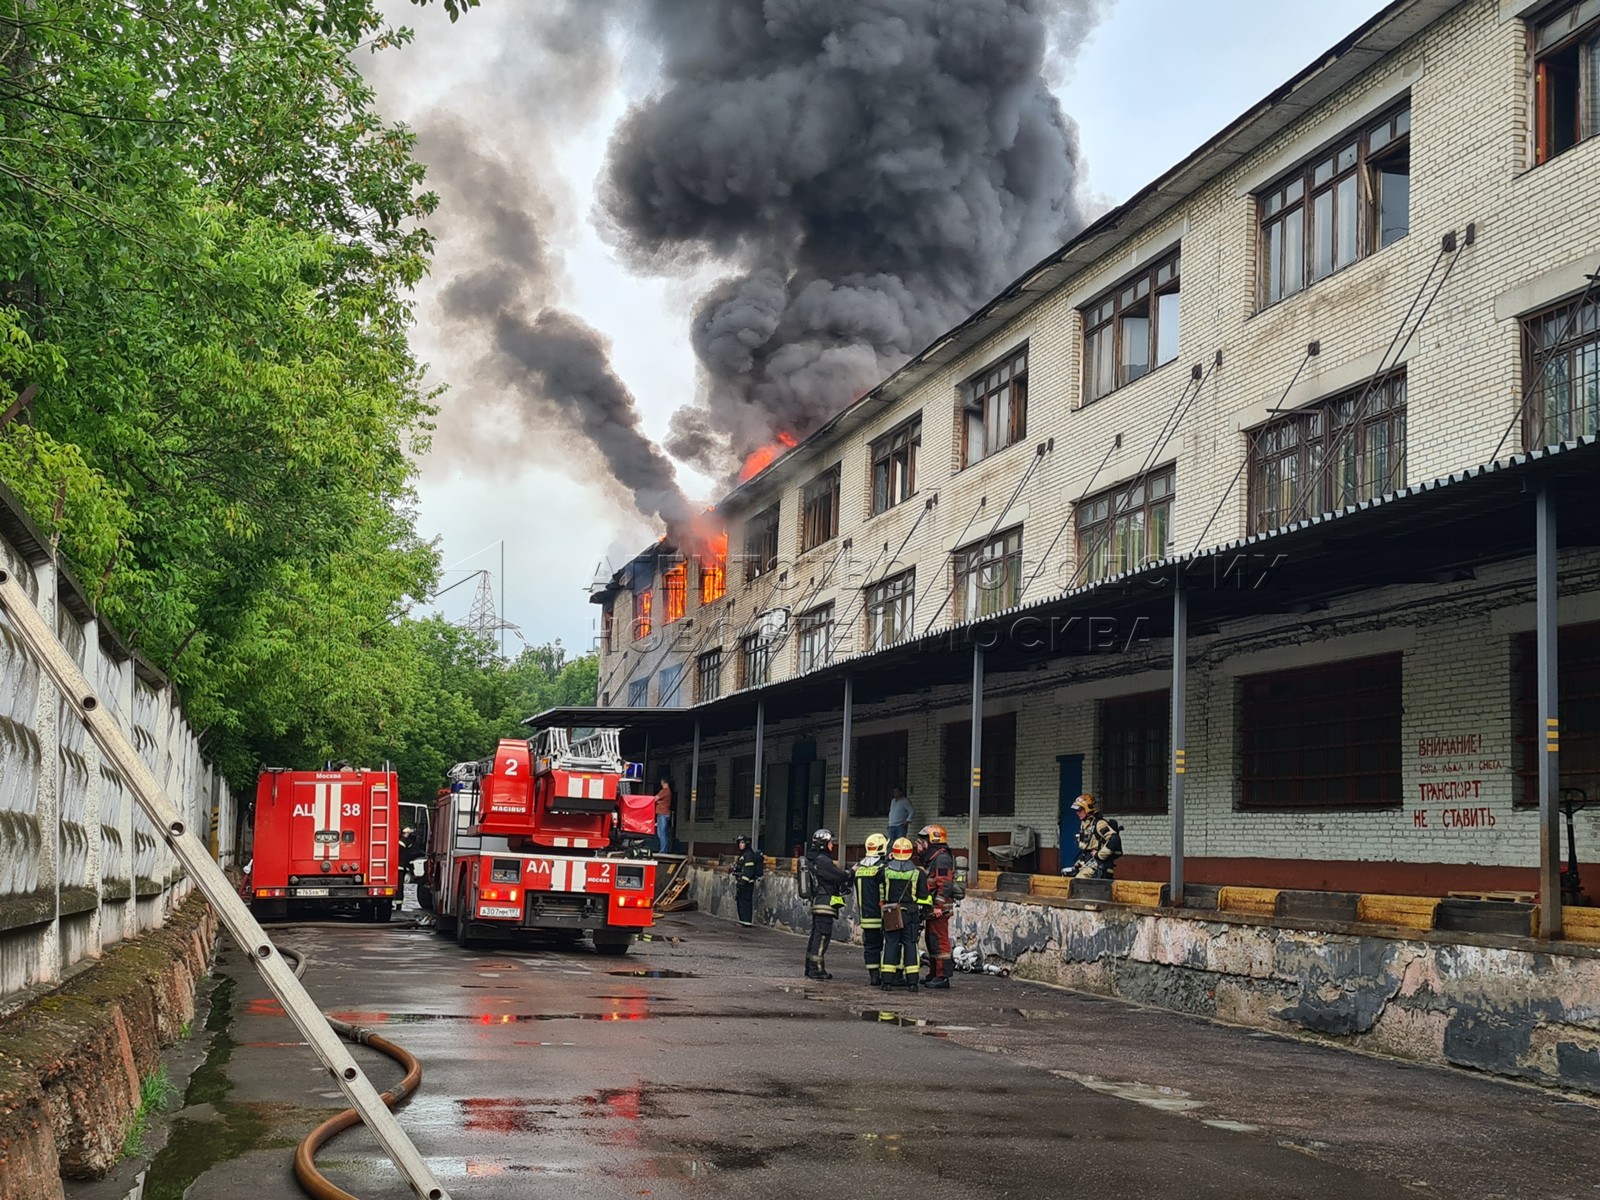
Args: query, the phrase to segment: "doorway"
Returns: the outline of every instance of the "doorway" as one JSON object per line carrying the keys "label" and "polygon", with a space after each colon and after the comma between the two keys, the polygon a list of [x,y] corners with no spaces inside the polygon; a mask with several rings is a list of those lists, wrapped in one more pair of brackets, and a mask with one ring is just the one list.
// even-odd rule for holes
{"label": "doorway", "polygon": [[824,761],[814,760],[770,763],[766,765],[763,787],[763,812],[762,833],[767,853],[782,856],[802,854],[814,830],[827,824],[823,817],[826,769]]}
{"label": "doorway", "polygon": [[1071,806],[1073,802],[1083,791],[1083,754],[1057,755],[1059,778],[1058,807],[1059,847],[1059,862],[1058,869],[1068,867],[1075,861],[1077,853],[1076,843],[1080,823]]}

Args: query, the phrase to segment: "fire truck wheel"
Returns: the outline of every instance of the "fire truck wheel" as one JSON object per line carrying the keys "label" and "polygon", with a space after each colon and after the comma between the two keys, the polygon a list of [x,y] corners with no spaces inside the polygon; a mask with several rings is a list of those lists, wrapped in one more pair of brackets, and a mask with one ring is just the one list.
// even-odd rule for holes
{"label": "fire truck wheel", "polygon": [[416,886],[417,903],[421,909],[432,912],[433,908],[433,900],[432,889],[425,883],[419,881]]}
{"label": "fire truck wheel", "polygon": [[455,939],[458,946],[463,949],[474,949],[482,945],[482,939],[472,935],[471,930],[471,923],[464,918],[457,920],[455,927]]}
{"label": "fire truck wheel", "polygon": [[375,903],[373,907],[373,921],[377,923],[388,923],[392,920],[393,904],[391,900],[382,900]]}

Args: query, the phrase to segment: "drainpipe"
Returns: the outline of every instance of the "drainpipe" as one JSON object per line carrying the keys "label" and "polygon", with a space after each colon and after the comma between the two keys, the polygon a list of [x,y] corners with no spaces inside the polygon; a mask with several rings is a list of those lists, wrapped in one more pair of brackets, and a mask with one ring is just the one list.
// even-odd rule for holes
{"label": "drainpipe", "polygon": [[968,880],[975,884],[979,865],[979,819],[981,786],[983,694],[984,684],[984,660],[982,647],[974,646],[973,657],[970,757],[971,769],[969,799],[968,853],[969,857]]}
{"label": "drainpipe", "polygon": [[1536,503],[1536,547],[1537,683],[1539,728],[1542,732],[1543,751],[1539,759],[1540,867],[1540,898],[1539,937],[1556,938],[1562,933],[1562,897],[1560,888],[1559,729],[1556,506],[1553,484],[1547,480],[1539,488]]}
{"label": "drainpipe", "polygon": [[847,818],[850,787],[852,720],[853,712],[853,679],[847,675],[844,680],[844,696],[843,700],[841,766],[838,835],[841,856],[845,856]]}
{"label": "drainpipe", "polygon": [[1187,633],[1187,597],[1182,586],[1182,570],[1175,575],[1175,587],[1173,599],[1173,618],[1171,704],[1171,834],[1169,901],[1175,908],[1183,904],[1184,866],[1184,818],[1185,814],[1184,783],[1186,766],[1185,712]]}
{"label": "drainpipe", "polygon": [[751,838],[751,847],[759,847],[761,843],[759,837],[762,818],[762,782],[764,766],[763,755],[764,731],[764,700],[758,699],[757,706],[754,757],[754,775]]}

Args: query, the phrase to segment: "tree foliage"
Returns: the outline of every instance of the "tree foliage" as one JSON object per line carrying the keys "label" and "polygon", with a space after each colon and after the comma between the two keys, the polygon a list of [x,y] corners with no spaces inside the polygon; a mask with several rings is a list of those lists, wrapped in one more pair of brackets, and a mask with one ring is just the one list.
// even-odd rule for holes
{"label": "tree foliage", "polygon": [[[508,712],[520,666],[503,669],[429,622],[406,622],[407,598],[426,596],[438,571],[436,551],[415,532],[413,456],[424,447],[432,409],[407,339],[413,286],[427,270],[429,194],[407,130],[384,121],[352,58],[410,36],[384,25],[372,0],[32,0],[0,9],[0,412],[30,384],[38,393],[22,417],[0,430],[0,477],[50,533],[107,618],[178,685],[189,718],[236,782],[265,760],[289,766],[323,758],[420,755],[435,720],[449,724],[448,758]],[[446,0],[453,18],[476,0]]]}

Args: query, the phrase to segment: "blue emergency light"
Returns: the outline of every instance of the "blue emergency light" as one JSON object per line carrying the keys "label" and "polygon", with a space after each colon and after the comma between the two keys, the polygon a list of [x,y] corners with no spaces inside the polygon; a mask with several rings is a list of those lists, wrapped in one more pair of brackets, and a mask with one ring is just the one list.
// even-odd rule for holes
{"label": "blue emergency light", "polygon": [[641,781],[644,777],[644,766],[642,762],[625,762],[622,778],[629,781]]}

